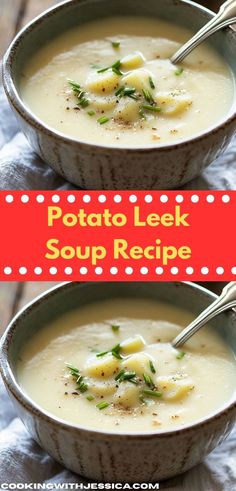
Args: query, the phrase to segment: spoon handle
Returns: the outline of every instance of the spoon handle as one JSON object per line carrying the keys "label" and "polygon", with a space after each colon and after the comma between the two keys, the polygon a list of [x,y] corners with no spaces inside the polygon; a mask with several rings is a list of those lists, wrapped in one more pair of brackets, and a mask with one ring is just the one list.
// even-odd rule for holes
{"label": "spoon handle", "polygon": [[221,313],[226,310],[236,307],[236,282],[231,282],[225,286],[219,298],[218,298],[206,309],[188,326],[174,339],[172,343],[173,347],[177,348],[182,345],[200,329],[204,325],[210,320],[217,315]]}
{"label": "spoon handle", "polygon": [[171,62],[175,64],[181,61],[194,49],[202,42],[212,34],[220,29],[236,22],[236,0],[227,0],[220,8],[219,12],[201,29],[186,43],[175,53],[171,59]]}

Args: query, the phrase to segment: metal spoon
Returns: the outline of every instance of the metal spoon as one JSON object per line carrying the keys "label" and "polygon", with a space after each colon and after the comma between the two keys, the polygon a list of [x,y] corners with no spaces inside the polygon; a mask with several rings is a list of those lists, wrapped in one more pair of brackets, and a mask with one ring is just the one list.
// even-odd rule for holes
{"label": "metal spoon", "polygon": [[220,8],[219,12],[202,28],[186,43],[172,56],[171,61],[174,65],[175,64],[181,61],[194,49],[207,38],[218,30],[236,22],[236,0],[227,0]]}
{"label": "metal spoon", "polygon": [[236,307],[236,282],[231,282],[226,285],[223,289],[221,295],[206,309],[188,326],[175,338],[172,342],[173,347],[177,348],[182,345],[200,329],[204,325],[210,320],[214,317],[226,310]]}

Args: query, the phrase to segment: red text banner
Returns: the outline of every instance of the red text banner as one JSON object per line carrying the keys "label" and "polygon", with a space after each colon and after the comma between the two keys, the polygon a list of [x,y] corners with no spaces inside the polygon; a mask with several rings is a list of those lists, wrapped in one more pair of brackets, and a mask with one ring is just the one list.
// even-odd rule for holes
{"label": "red text banner", "polygon": [[140,191],[100,192],[96,191],[28,192],[0,192],[0,224],[1,228],[0,263],[0,281],[46,281],[50,280],[101,281],[160,281],[183,280],[206,281],[229,281],[236,278],[236,249],[234,240],[236,216],[236,193],[221,191],[210,192],[204,191],[162,191],[144,192]]}

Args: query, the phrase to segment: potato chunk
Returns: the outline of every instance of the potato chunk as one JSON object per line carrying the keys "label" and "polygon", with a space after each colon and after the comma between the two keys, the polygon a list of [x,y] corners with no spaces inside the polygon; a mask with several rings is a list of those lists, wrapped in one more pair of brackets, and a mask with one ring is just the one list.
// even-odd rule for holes
{"label": "potato chunk", "polygon": [[101,378],[108,378],[115,374],[119,367],[119,360],[116,358],[111,355],[113,354],[108,354],[101,357],[93,357],[89,358],[86,364],[85,369],[85,374],[92,377]]}
{"label": "potato chunk", "polygon": [[112,395],[116,390],[116,382],[112,380],[113,381],[108,380],[101,382],[97,380],[92,382],[90,381],[89,385],[89,389],[95,397],[98,397]]}
{"label": "potato chunk", "polygon": [[137,51],[138,52],[135,52],[122,58],[121,63],[122,68],[126,70],[132,70],[138,68],[144,64],[145,60],[144,55],[143,57],[142,53]]}
{"label": "potato chunk", "polygon": [[88,78],[86,82],[86,86],[87,90],[91,91],[96,93],[105,95],[114,92],[117,88],[119,83],[120,77],[111,70],[107,71],[99,74],[100,73],[92,73]]}
{"label": "potato chunk", "polygon": [[190,96],[186,93],[175,91],[177,92],[160,92],[156,94],[156,100],[158,105],[161,109],[162,114],[165,114],[169,116],[178,116],[184,111],[188,109],[192,103]]}
{"label": "potato chunk", "polygon": [[123,77],[122,82],[125,86],[132,87],[136,88],[137,91],[142,92],[142,89],[146,89],[150,88],[149,84],[149,80],[153,75],[151,72],[145,69],[136,69],[129,73]]}
{"label": "potato chunk", "polygon": [[188,377],[184,378],[172,376],[161,376],[157,378],[157,386],[159,391],[163,394],[162,398],[168,401],[178,401],[182,399],[188,395],[190,391],[194,389],[194,385],[192,380]]}
{"label": "potato chunk", "polygon": [[123,341],[120,345],[122,354],[127,354],[134,353],[143,349],[146,344],[144,340],[141,335],[137,335],[133,337]]}
{"label": "potato chunk", "polygon": [[113,400],[114,404],[118,404],[121,405],[125,408],[133,407],[139,403],[139,398],[138,400],[139,392],[139,388],[135,385],[132,384],[128,382],[127,383],[123,382],[122,382],[116,392],[113,398]]}
{"label": "potato chunk", "polygon": [[145,353],[140,352],[132,355],[125,359],[122,363],[122,364],[124,368],[125,369],[129,371],[134,371],[137,375],[142,376],[144,372],[149,372],[150,370],[150,361],[154,362],[153,358],[149,355]]}
{"label": "potato chunk", "polygon": [[126,98],[122,99],[119,104],[116,108],[114,112],[114,119],[119,120],[119,119],[124,121],[125,122],[133,122],[138,120],[139,118],[139,107],[136,101],[131,99],[130,99]]}
{"label": "potato chunk", "polygon": [[105,97],[97,96],[94,96],[90,97],[91,104],[94,106],[92,107],[98,111],[109,111],[113,109],[116,105],[116,97],[111,96]]}

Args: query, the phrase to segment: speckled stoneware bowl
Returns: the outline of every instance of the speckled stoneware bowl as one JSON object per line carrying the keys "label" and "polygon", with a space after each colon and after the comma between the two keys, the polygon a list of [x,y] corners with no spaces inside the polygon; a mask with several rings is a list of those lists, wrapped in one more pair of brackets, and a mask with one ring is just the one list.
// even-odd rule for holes
{"label": "speckled stoneware bowl", "polygon": [[[50,128],[36,117],[23,103],[19,89],[19,79],[24,66],[38,49],[54,37],[66,30],[91,20],[117,15],[126,15],[158,17],[188,28],[195,32],[211,18],[213,13],[205,8],[188,0],[69,0],[47,11],[23,29],[13,42],[5,56],[3,66],[3,77],[5,90],[23,130],[36,152],[62,176],[72,183],[83,188],[94,189],[167,189],[179,187],[201,173],[202,170],[216,159],[226,147],[232,137],[236,124],[236,112],[235,107],[222,121],[200,135],[177,144],[161,145],[155,148],[141,147],[135,149],[111,147],[88,143],[70,138]],[[215,34],[209,41],[212,46],[223,55],[236,75],[235,55],[236,51],[236,33],[228,27],[222,32]]]}
{"label": "speckled stoneware bowl", "polygon": [[[64,422],[41,409],[27,396],[17,383],[16,365],[18,356],[25,342],[46,324],[72,309],[78,309],[83,305],[99,300],[122,297],[157,299],[185,309],[186,305],[193,314],[197,314],[214,300],[215,296],[205,289],[192,283],[170,283],[66,283],[50,290],[27,306],[13,319],[1,341],[0,366],[4,382],[19,415],[32,436],[54,459],[69,469],[83,476],[98,481],[117,482],[156,482],[182,473],[198,463],[228,435],[236,419],[236,395],[232,396],[232,400],[214,415],[176,431],[165,431],[148,434],[143,433],[140,427],[140,434],[116,434],[108,431],[90,430]],[[219,316],[212,324],[236,352],[236,315],[233,312]]]}

